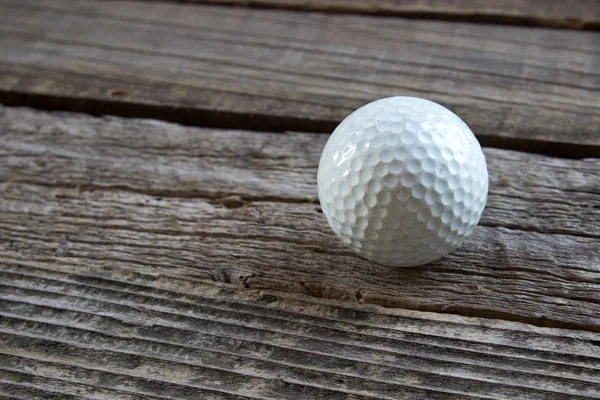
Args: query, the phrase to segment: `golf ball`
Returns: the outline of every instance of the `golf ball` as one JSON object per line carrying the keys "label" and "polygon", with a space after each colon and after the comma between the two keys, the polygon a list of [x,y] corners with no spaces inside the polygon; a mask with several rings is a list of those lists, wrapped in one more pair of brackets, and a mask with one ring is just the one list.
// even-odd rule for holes
{"label": "golf ball", "polygon": [[488,175],[485,158],[479,143],[469,128],[459,117],[439,104],[423,99],[411,97],[392,97],[378,100],[361,107],[346,118],[334,131],[323,150],[318,169],[318,193],[323,211],[332,229],[350,249],[373,262],[394,266],[417,266],[437,260],[452,251],[473,231],[481,216],[487,199]]}

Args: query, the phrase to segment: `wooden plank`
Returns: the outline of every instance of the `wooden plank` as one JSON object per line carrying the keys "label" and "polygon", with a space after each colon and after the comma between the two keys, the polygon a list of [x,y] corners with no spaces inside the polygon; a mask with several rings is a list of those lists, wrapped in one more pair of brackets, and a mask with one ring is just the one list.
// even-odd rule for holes
{"label": "wooden plank", "polygon": [[190,279],[220,281],[248,288],[304,293],[316,297],[396,307],[521,321],[543,326],[562,327],[600,331],[600,261],[597,249],[600,245],[599,160],[569,160],[496,149],[485,149],[491,179],[488,206],[474,235],[454,253],[424,268],[396,269],[372,264],[352,254],[335,238],[326,223],[316,200],[316,168],[326,135],[297,133],[283,134],[192,128],[156,121],[90,117],[74,114],[55,114],[23,109],[3,108],[0,120],[0,201],[2,242],[0,258],[21,263],[36,260],[100,268],[114,266]]}
{"label": "wooden plank", "polygon": [[355,306],[252,290],[236,291],[229,286],[169,277],[141,270],[136,274],[114,267],[99,268],[52,261],[0,264],[0,352],[2,356],[0,394],[49,393],[61,399],[96,395],[104,398],[253,399],[511,399],[600,399],[600,354],[598,333],[543,328],[517,323],[382,308],[374,306]]}
{"label": "wooden plank", "polygon": [[600,26],[600,5],[595,0],[510,0],[498,2],[471,0],[336,0],[179,0],[195,3],[207,3],[227,5],[239,5],[248,7],[271,8],[338,13],[371,14],[382,16],[399,16],[405,18],[417,18],[515,25],[538,26],[557,28],[598,30]]}
{"label": "wooden plank", "polygon": [[451,108],[467,122],[484,145],[532,151],[565,157],[588,157],[600,155],[600,139],[596,127],[600,125],[599,60],[600,33],[525,28],[359,16],[248,9],[216,6],[110,1],[73,2],[62,0],[42,4],[32,0],[0,2],[0,101],[7,104],[104,114],[149,117],[196,125],[258,130],[330,132],[345,115],[372,99],[393,95],[413,95],[430,98]]}

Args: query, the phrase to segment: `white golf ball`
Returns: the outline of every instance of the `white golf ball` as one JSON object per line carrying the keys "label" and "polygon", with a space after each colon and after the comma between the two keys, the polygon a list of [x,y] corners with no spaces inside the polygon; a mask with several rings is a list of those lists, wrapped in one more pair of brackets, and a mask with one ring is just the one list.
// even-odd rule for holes
{"label": "white golf ball", "polygon": [[452,251],[473,231],[481,216],[487,199],[488,177],[485,157],[477,140],[467,125],[456,115],[442,106],[424,99],[409,97],[391,97],[372,102],[355,111],[339,125],[328,140],[321,157],[318,172],[318,192],[322,208],[332,229],[351,250],[372,261],[390,266],[417,266],[437,260]]}

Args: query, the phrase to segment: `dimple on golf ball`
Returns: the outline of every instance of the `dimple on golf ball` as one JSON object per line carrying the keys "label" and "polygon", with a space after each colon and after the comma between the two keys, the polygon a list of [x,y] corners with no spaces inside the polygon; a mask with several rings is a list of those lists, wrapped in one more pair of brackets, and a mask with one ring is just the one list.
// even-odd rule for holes
{"label": "dimple on golf ball", "polygon": [[334,131],[323,150],[318,169],[318,191],[322,209],[332,229],[350,249],[367,259],[382,264],[394,266],[417,266],[437,260],[452,251],[473,231],[481,216],[487,199],[488,175],[485,158],[479,143],[469,128],[459,117],[439,104],[423,99],[411,97],[392,97],[375,101],[360,108],[347,117]]}

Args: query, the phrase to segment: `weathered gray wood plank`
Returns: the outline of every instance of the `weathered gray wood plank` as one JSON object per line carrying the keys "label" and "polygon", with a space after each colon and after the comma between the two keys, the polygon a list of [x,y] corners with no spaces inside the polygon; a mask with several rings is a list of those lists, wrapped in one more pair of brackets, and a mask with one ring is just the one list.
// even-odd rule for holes
{"label": "weathered gray wood plank", "polygon": [[178,0],[196,3],[210,3],[228,5],[239,5],[249,7],[290,9],[295,10],[312,10],[322,12],[372,14],[382,16],[398,16],[412,18],[419,18],[517,25],[538,26],[574,29],[600,29],[600,5],[595,0],[508,0],[496,2],[473,0],[288,0]]}
{"label": "weathered gray wood plank", "polygon": [[225,282],[249,288],[298,292],[317,297],[386,306],[524,321],[539,325],[600,331],[600,276],[599,243],[600,197],[598,160],[569,160],[494,149],[485,149],[491,175],[489,205],[474,235],[453,254],[425,268],[395,269],[368,263],[349,252],[330,232],[315,198],[315,181],[318,158],[326,136],[314,134],[279,134],[191,128],[162,122],[93,117],[4,108],[0,120],[0,203],[1,259],[20,261],[41,260],[98,267],[113,266],[195,279]]}
{"label": "weathered gray wood plank", "polygon": [[359,106],[373,99],[393,95],[417,95],[443,103],[462,116],[485,145],[571,157],[587,157],[600,155],[600,140],[596,127],[600,125],[599,67],[600,33],[496,26],[488,25],[251,9],[188,4],[103,1],[74,2],[63,0],[43,4],[35,0],[7,1],[0,2],[0,101],[7,104],[156,118],[198,125],[260,130],[330,132],[343,117]]}
{"label": "weathered gray wood plank", "polygon": [[600,399],[600,356],[597,333],[540,328],[524,324],[400,310],[387,310],[373,306],[344,306],[303,297],[282,297],[275,293],[247,290],[240,292],[224,286],[144,272],[130,273],[115,267],[100,268],[57,262],[33,261],[14,264],[2,263],[0,291],[0,352],[3,358],[1,390],[13,390],[13,385],[54,392],[65,397],[96,393],[111,398],[143,398],[218,399],[493,399]]}

